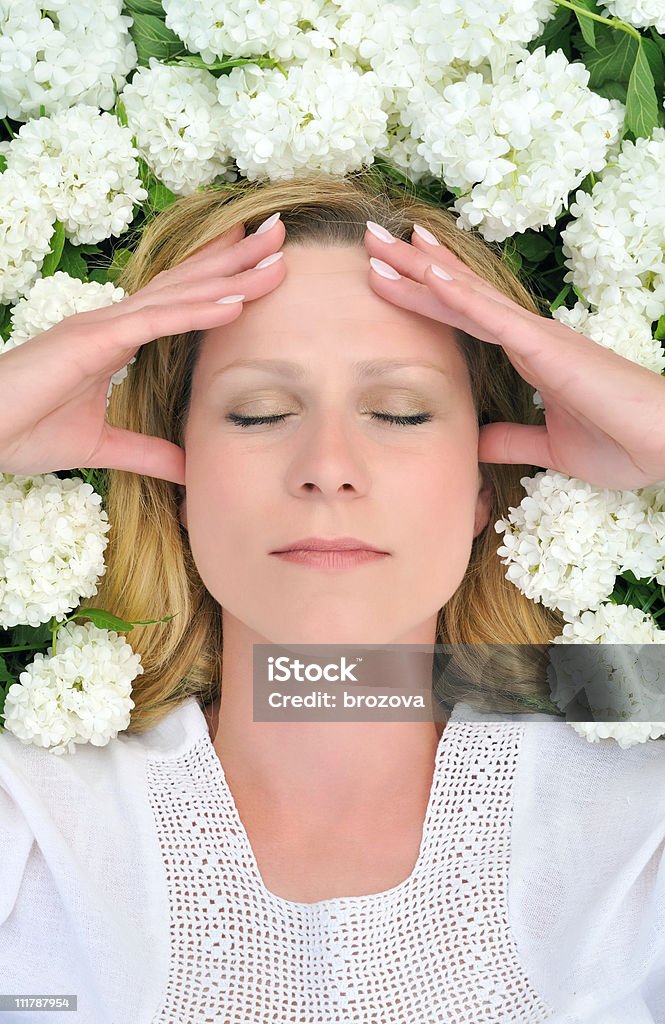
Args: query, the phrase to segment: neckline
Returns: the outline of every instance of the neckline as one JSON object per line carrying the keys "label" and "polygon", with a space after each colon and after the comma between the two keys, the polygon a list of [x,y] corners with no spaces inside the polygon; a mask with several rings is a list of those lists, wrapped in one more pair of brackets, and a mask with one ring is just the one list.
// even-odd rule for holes
{"label": "neckline", "polygon": [[253,882],[267,901],[285,911],[308,913],[324,912],[328,909],[345,909],[349,907],[363,907],[397,896],[411,887],[421,873],[431,833],[433,811],[443,775],[441,764],[447,744],[448,732],[451,726],[460,724],[448,720],[438,741],[435,757],[435,764],[416,861],[409,875],[401,883],[379,892],[352,896],[333,897],[311,902],[294,901],[278,895],[267,888],[262,876],[251,844],[226,778],[223,765],[209,735],[207,723],[200,704],[195,703],[204,727],[201,738],[206,756],[211,765],[212,772],[219,780],[221,801],[228,807],[244,853],[250,865]]}

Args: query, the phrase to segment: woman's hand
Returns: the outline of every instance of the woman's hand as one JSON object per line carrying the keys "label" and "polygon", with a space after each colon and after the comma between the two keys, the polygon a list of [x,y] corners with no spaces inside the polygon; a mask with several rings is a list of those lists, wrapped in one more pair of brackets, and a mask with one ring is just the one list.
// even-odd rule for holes
{"label": "woman's hand", "polygon": [[156,275],[146,287],[110,306],[69,316],[50,329],[0,355],[0,472],[27,475],[84,467],[120,469],[185,484],[185,458],[183,449],[167,440],[112,426],[105,419],[107,395],[111,376],[129,362],[143,344],[157,338],[197,330],[208,330],[235,320],[242,313],[243,303],[219,304],[221,298],[239,293],[251,301],[274,289],[284,279],[283,259],[256,271],[255,264],[281,247],[286,232],[281,219],[266,231],[245,236],[242,224],[198,250],[176,267]]}
{"label": "woman's hand", "polygon": [[[520,376],[540,391],[545,405],[546,426],[497,422],[479,427],[478,460],[487,463],[528,464],[552,469],[603,488],[635,489],[665,480],[665,378],[604,347],[562,323],[527,311],[474,273],[445,246],[428,243],[413,232],[413,245],[400,240],[382,241],[368,229],[364,240],[370,255],[384,261],[404,276],[398,280],[385,279],[372,268],[370,283],[375,292],[397,305],[460,329],[479,340],[501,346]],[[433,263],[452,275],[452,281],[442,280],[430,269]]]}

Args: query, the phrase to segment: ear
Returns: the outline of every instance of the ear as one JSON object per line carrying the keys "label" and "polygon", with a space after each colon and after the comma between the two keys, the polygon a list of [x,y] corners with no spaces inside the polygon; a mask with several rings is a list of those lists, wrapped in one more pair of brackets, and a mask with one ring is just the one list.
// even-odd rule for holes
{"label": "ear", "polygon": [[184,486],[180,484],[176,484],[179,496],[178,500],[179,508],[178,517],[181,524],[187,530],[187,520],[186,497],[186,490]]}
{"label": "ear", "polygon": [[484,528],[488,525],[494,493],[494,488],[483,466],[479,463],[478,472],[479,482],[479,486],[474,523],[474,538],[480,534]]}

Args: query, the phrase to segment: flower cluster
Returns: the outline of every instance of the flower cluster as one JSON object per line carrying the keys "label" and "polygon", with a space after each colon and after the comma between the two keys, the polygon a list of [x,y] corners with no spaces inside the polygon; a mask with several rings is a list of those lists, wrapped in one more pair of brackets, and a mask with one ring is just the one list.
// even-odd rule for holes
{"label": "flower cluster", "polygon": [[101,507],[101,498],[88,483],[76,478],[61,479],[52,474],[30,477],[0,473],[0,628],[6,629],[21,624],[38,625],[73,610],[83,598],[96,594],[96,584],[105,571],[103,554],[108,542],[106,535],[110,528],[107,513]]}
{"label": "flower cluster", "polygon": [[587,302],[597,307],[627,304],[650,322],[661,316],[665,305],[665,197],[662,185],[662,168],[665,157],[665,128],[657,128],[650,139],[640,138],[634,142],[626,141],[616,159],[606,167],[590,194],[578,190],[569,208],[575,219],[562,232],[562,247],[569,269],[564,280],[572,281]]}
{"label": "flower cluster", "polygon": [[[65,318],[80,312],[101,308],[123,300],[126,296],[126,292],[110,283],[84,282],[62,271],[58,271],[49,277],[37,279],[26,296],[18,301],[11,311],[12,332],[6,342],[0,345],[0,354],[23,343],[38,334],[47,330]],[[122,382],[127,376],[128,366],[136,360],[134,356],[128,365],[122,368],[111,376],[107,396],[107,405],[113,386]]]}
{"label": "flower cluster", "polygon": [[517,508],[510,507],[508,517],[497,521],[494,526],[496,532],[504,532],[504,542],[496,551],[508,568],[506,576],[530,599],[559,610],[569,619],[586,609],[594,610],[612,593],[617,575],[628,570],[639,578],[655,579],[660,585],[665,582],[665,487],[653,486],[636,491],[619,491],[602,488],[548,469],[520,481],[527,493]]}
{"label": "flower cluster", "polygon": [[122,88],[130,71],[137,63],[137,50],[128,32],[133,20],[122,13],[123,0],[98,0],[93,4],[82,3],[77,0],[21,0],[20,3],[3,3],[0,7],[0,116],[22,121],[39,116],[42,107],[47,114],[54,114],[78,103],[88,103],[108,111],[115,103],[115,88]]}
{"label": "flower cluster", "polygon": [[75,753],[75,744],[86,743],[101,747],[129,725],[131,709],[136,705],[131,698],[132,682],[143,670],[139,656],[133,652],[126,640],[115,632],[99,628],[89,623],[78,625],[70,622],[61,627],[56,638],[56,654],[50,646],[45,654],[38,653],[33,661],[20,676],[20,682],[9,687],[4,705],[5,727],[23,742],[48,748],[52,754]]}

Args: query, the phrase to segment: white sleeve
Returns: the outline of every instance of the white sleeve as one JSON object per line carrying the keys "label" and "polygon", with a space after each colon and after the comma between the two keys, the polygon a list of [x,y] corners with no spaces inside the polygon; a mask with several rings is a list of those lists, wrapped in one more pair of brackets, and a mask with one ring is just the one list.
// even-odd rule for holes
{"label": "white sleeve", "polygon": [[652,741],[623,750],[612,739],[590,744],[565,722],[532,723],[525,726],[514,797],[508,908],[515,940],[535,986],[560,1015],[556,1020],[597,1024],[665,1024],[665,741]]}

